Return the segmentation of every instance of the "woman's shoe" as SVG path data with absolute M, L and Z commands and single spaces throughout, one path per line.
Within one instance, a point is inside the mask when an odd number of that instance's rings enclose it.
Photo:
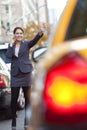
M 12 126 L 12 130 L 17 130 L 15 129 L 17 128 Z
M 12 120 L 12 130 L 16 130 L 16 118 L 15 118 L 13 119 Z
M 25 130 L 27 130 L 27 129 L 29 126 L 29 121 L 26 117 L 24 120 L 24 126 Z
M 24 130 L 28 130 L 28 126 L 24 126 Z

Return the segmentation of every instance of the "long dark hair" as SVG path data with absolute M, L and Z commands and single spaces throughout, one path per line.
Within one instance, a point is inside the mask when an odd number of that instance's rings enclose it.
M 24 30 L 20 27 L 15 27 L 13 31 L 13 34 L 15 34 L 16 30 L 19 29 L 24 33 Z

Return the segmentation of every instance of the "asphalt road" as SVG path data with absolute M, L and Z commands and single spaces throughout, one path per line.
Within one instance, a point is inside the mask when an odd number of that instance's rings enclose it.
M 22 111 L 18 111 L 17 122 L 17 129 L 15 130 L 24 130 L 24 110 L 20 110 Z M 0 130 L 11 130 L 11 119 L 2 119 L 4 120 L 0 120 Z M 1 118 L 1 114 L 0 116 Z
M 83 124 L 79 124 L 75 126 L 58 126 L 57 128 L 45 129 L 48 130 L 87 130 L 87 123 Z M 24 110 L 20 110 L 22 111 L 18 111 L 17 122 L 17 129 L 15 130 L 24 130 Z M 11 119 L 3 119 L 5 120 L 0 120 L 0 130 L 11 130 Z M 1 114 L 0 112 L 0 116 L 1 118 Z M 2 114 L 3 114 L 3 113 L 2 112 Z M 41 128 L 41 130 L 42 130 L 42 129 Z

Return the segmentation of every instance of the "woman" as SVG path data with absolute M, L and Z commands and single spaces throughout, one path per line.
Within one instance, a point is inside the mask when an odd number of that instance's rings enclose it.
M 43 35 L 43 32 L 42 31 L 38 32 L 38 33 L 35 37 L 35 38 L 29 41 L 30 40 L 23 40 L 24 30 L 20 27 L 16 27 L 13 32 L 14 38 L 13 36 L 14 42 L 11 42 L 8 48 L 7 53 L 6 52 L 7 57 L 11 59 L 11 101 L 12 117 L 12 130 L 16 130 L 16 117 L 17 101 L 19 93 L 20 87 L 23 89 L 25 100 L 25 115 L 24 126 L 25 128 L 28 127 L 29 123 L 27 122 L 29 122 L 27 116 L 27 108 L 29 108 L 30 101 L 29 99 L 31 84 L 31 76 L 32 70 L 33 68 L 31 63 L 29 59 L 29 51 L 31 48 L 32 47 L 36 44 Z

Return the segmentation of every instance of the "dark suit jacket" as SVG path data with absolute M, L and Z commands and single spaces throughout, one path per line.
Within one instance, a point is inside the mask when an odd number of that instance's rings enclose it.
M 18 57 L 15 56 L 15 42 L 14 44 L 11 48 L 9 45 L 6 55 L 6 56 L 11 59 L 11 75 L 15 76 L 16 75 L 18 74 L 19 68 L 21 72 L 26 73 L 31 72 L 33 68 L 31 63 L 29 59 L 29 52 L 30 48 L 34 46 L 43 35 L 39 36 L 41 35 L 37 34 L 34 39 L 30 40 L 31 41 L 27 40 L 21 42 L 23 43 L 21 43 L 18 55 Z

